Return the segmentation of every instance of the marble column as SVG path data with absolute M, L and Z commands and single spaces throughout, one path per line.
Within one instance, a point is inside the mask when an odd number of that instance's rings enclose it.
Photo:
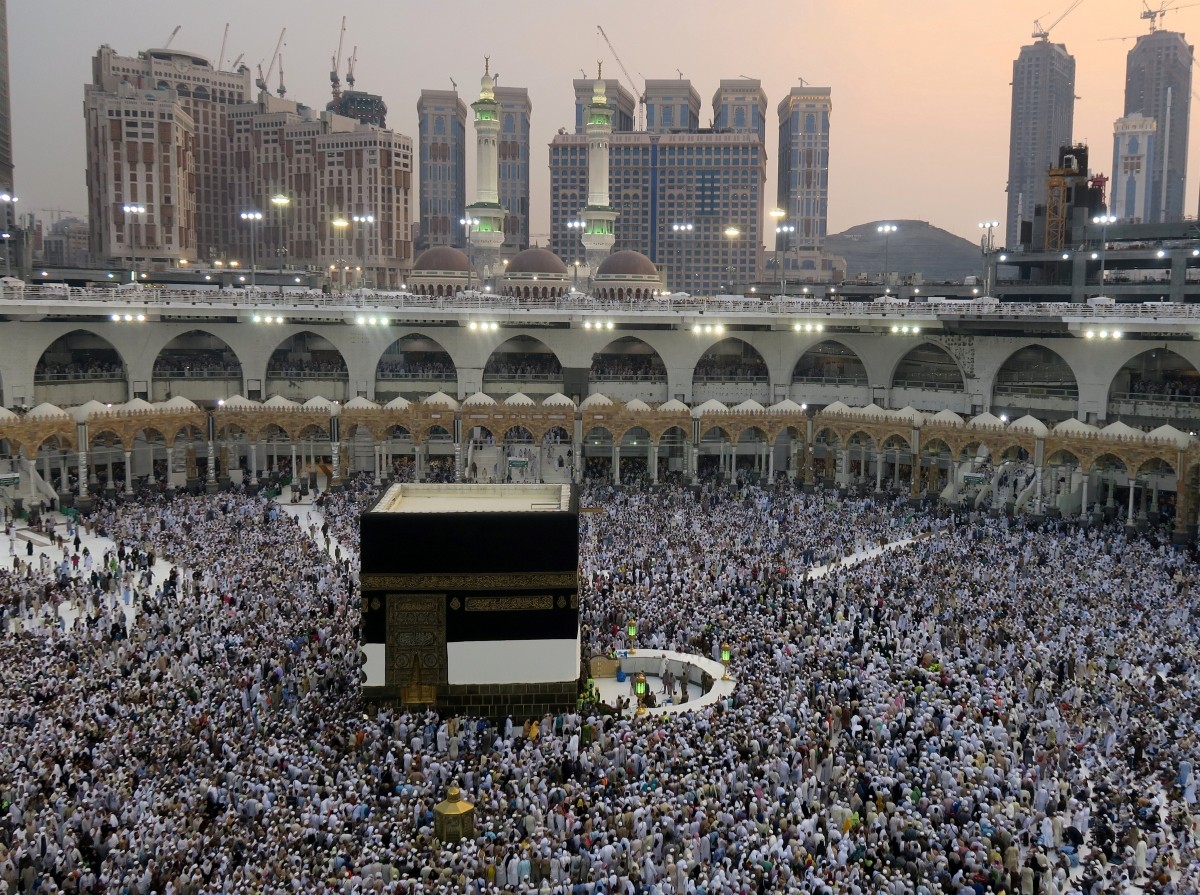
M 214 441 L 210 440 L 207 443 L 207 481 L 210 486 L 216 486 L 216 463 L 217 459 Z
M 133 495 L 132 480 L 132 451 L 127 449 L 124 453 L 125 465 L 125 495 Z
M 1036 484 L 1035 489 L 1035 512 L 1039 515 L 1043 513 L 1044 506 L 1043 497 L 1043 469 L 1040 465 L 1035 468 L 1035 480 Z
M 654 485 L 658 483 L 658 445 L 656 441 L 651 441 L 648 450 L 648 460 L 650 468 L 651 481 Z
M 620 444 L 614 443 L 612 452 L 613 468 L 612 472 L 614 484 L 620 484 L 621 480 L 620 469 Z
M 291 442 L 291 465 L 292 469 L 291 474 L 291 479 L 293 483 L 299 482 L 299 472 L 297 462 L 297 446 L 295 442 Z
M 1127 517 L 1127 526 L 1134 526 L 1134 511 L 1135 499 L 1136 479 L 1129 476 L 1129 491 Z
M 1082 477 L 1082 483 L 1080 512 L 1085 515 L 1088 513 L 1088 477 L 1085 473 Z
M 87 493 L 89 470 L 87 459 L 86 443 L 81 443 L 77 458 L 78 468 L 78 494 L 80 498 L 86 497 Z
M 882 491 L 882 479 L 884 460 L 884 454 L 880 451 L 876 451 L 876 481 L 875 492 L 878 493 Z
M 774 444 L 767 442 L 767 476 L 768 482 L 772 482 L 774 479 L 775 467 L 775 459 Z

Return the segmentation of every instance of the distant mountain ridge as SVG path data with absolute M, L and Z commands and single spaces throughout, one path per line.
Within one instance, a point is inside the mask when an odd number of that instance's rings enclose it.
M 887 269 L 894 275 L 920 273 L 926 282 L 952 281 L 961 283 L 964 277 L 982 274 L 981 246 L 920 220 L 890 220 L 865 223 L 826 237 L 824 248 L 829 252 L 846 258 L 848 277 L 854 279 L 860 272 L 877 278 L 883 272 L 885 260 L 885 237 L 876 230 L 881 223 L 895 224 L 898 230 L 890 235 L 887 244 Z

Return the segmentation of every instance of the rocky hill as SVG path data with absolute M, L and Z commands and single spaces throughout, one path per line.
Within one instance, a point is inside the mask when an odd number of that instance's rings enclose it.
M 895 224 L 899 229 L 889 236 L 886 266 L 893 275 L 920 273 L 926 282 L 951 281 L 961 283 L 966 276 L 982 274 L 981 246 L 920 220 L 891 220 L 865 223 L 826 237 L 825 248 L 828 252 L 845 257 L 849 279 L 854 279 L 860 272 L 878 278 L 884 268 L 885 238 L 876 228 L 881 223 Z

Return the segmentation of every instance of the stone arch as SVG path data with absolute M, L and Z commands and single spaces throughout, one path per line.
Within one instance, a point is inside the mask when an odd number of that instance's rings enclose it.
M 200 379 L 223 378 L 242 378 L 242 363 L 235 350 L 222 338 L 206 330 L 196 328 L 176 335 L 159 350 L 153 362 L 153 374 L 155 378 L 196 378 Z
M 484 376 L 496 378 L 525 379 L 533 378 L 554 380 L 562 377 L 562 364 L 556 352 L 542 340 L 534 336 L 522 333 L 511 337 L 492 349 L 484 366 Z
M 556 424 L 547 427 L 541 437 L 541 442 L 544 444 L 556 443 L 561 444 L 571 444 L 571 435 L 567 428 L 561 425 Z
M 768 379 L 768 366 L 761 352 L 746 340 L 734 336 L 730 336 L 715 343 L 707 348 L 696 363 L 693 370 L 693 382 L 718 381 L 760 381 Z
M 865 365 L 858 353 L 837 339 L 825 339 L 804 350 L 792 366 L 792 382 L 863 386 L 868 385 L 868 376 Z
M 1167 401 L 1182 399 L 1196 402 L 1200 409 L 1200 370 L 1178 352 L 1164 346 L 1146 349 L 1130 358 L 1117 370 L 1109 384 L 1108 400 Z
M 490 438 L 491 443 L 496 443 L 496 435 L 492 428 L 479 422 L 466 427 L 465 440 L 470 443 L 487 444 Z
M 452 437 L 451 432 L 444 426 L 438 423 L 434 423 L 424 427 L 419 438 L 420 443 L 427 443 L 434 440 L 443 441 L 449 441 Z
M 125 379 L 127 375 L 127 360 L 110 340 L 88 328 L 78 327 L 60 335 L 41 352 L 35 366 L 34 384 L 44 383 L 80 381 L 96 381 L 102 378 L 114 378 Z
M 301 330 L 286 337 L 276 346 L 267 362 L 267 378 L 344 378 L 348 376 L 348 366 L 343 353 L 327 338 L 311 330 Z
M 919 388 L 937 390 L 963 391 L 965 387 L 965 377 L 959 363 L 948 350 L 931 341 L 922 341 L 912 347 L 898 359 L 889 379 L 891 388 Z
M 642 339 L 635 336 L 623 336 L 610 342 L 592 356 L 589 378 L 593 381 L 619 380 L 624 381 L 661 381 L 667 378 L 666 368 L 661 356 L 655 348 Z M 624 350 L 612 351 L 619 346 Z
M 650 443 L 653 439 L 652 433 L 644 426 L 639 424 L 634 424 L 629 426 L 619 433 L 619 442 L 622 447 L 629 446 L 641 447 Z
M 380 380 L 435 380 L 453 382 L 457 380 L 457 368 L 451 355 L 439 341 L 422 333 L 412 332 L 395 339 L 381 353 L 375 364 L 375 379 Z
M 502 439 L 502 443 L 506 445 L 518 444 L 531 445 L 537 443 L 534 434 L 525 425 L 517 424 L 508 428 L 504 433 Z
M 1055 350 L 1039 342 L 1033 342 L 1015 350 L 999 365 L 994 376 L 992 390 L 992 404 L 1003 405 L 1005 397 L 1030 395 L 1061 397 L 1077 401 L 1079 396 L 1078 381 L 1073 367 Z

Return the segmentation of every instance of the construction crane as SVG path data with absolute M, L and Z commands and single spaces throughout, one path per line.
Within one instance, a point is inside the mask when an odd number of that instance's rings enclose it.
M 31 211 L 48 213 L 46 214 L 50 215 L 51 224 L 56 224 L 63 216 L 72 217 L 76 216 L 74 211 L 58 208 L 35 208 Z
M 450 81 L 452 85 L 452 89 L 457 93 L 458 87 L 457 82 L 450 76 Z
M 284 98 L 286 95 L 286 88 L 284 82 L 284 76 L 283 57 L 280 53 L 279 60 L 279 84 L 277 93 L 280 98 Z
M 335 56 L 331 58 L 332 65 L 330 73 L 330 80 L 332 91 L 333 100 L 336 102 L 340 97 L 341 92 L 340 75 L 340 64 L 346 26 L 346 17 L 342 16 L 337 52 Z
M 627 82 L 631 87 L 634 94 L 638 99 L 638 115 L 637 130 L 645 131 L 645 98 L 644 91 L 638 91 L 633 79 L 604 30 L 602 26 L 597 25 L 598 32 L 604 40 L 618 65 L 625 76 Z
M 175 38 L 181 29 L 181 25 L 177 25 L 163 45 L 163 49 L 169 49 Z
M 347 64 L 346 82 L 349 88 L 353 91 L 355 83 L 355 79 L 354 70 L 357 59 L 357 46 L 354 46 Z
M 676 70 L 679 78 L 681 81 L 684 77 L 683 72 L 679 69 L 677 68 Z
M 238 55 L 234 61 L 231 66 L 231 71 L 238 71 L 238 66 L 242 61 L 244 57 L 244 53 Z
M 275 66 L 279 58 L 281 49 L 286 31 L 286 26 L 281 31 L 275 50 L 271 58 L 269 67 L 264 75 L 261 63 L 258 66 L 258 77 L 256 85 L 260 91 L 266 92 L 270 93 L 269 82 L 274 70 Z
M 230 26 L 230 23 L 226 22 L 225 25 L 218 58 L 217 70 L 221 72 L 224 61 L 228 35 Z
M 1040 19 L 1035 19 L 1034 24 L 1036 29 L 1032 34 L 1033 38 L 1043 41 L 1048 41 L 1050 31 L 1060 23 L 1084 1 L 1082 0 L 1074 0 L 1064 12 L 1048 26 L 1043 26 Z
M 1198 6 L 1200 3 L 1190 3 L 1181 5 L 1177 3 L 1169 6 L 1166 0 L 1160 3 L 1158 9 L 1152 9 L 1147 0 L 1143 0 L 1143 11 L 1138 15 L 1141 19 L 1150 21 L 1149 29 L 1151 33 L 1155 32 L 1159 26 L 1159 20 L 1164 17 L 1166 13 L 1175 10 Z

